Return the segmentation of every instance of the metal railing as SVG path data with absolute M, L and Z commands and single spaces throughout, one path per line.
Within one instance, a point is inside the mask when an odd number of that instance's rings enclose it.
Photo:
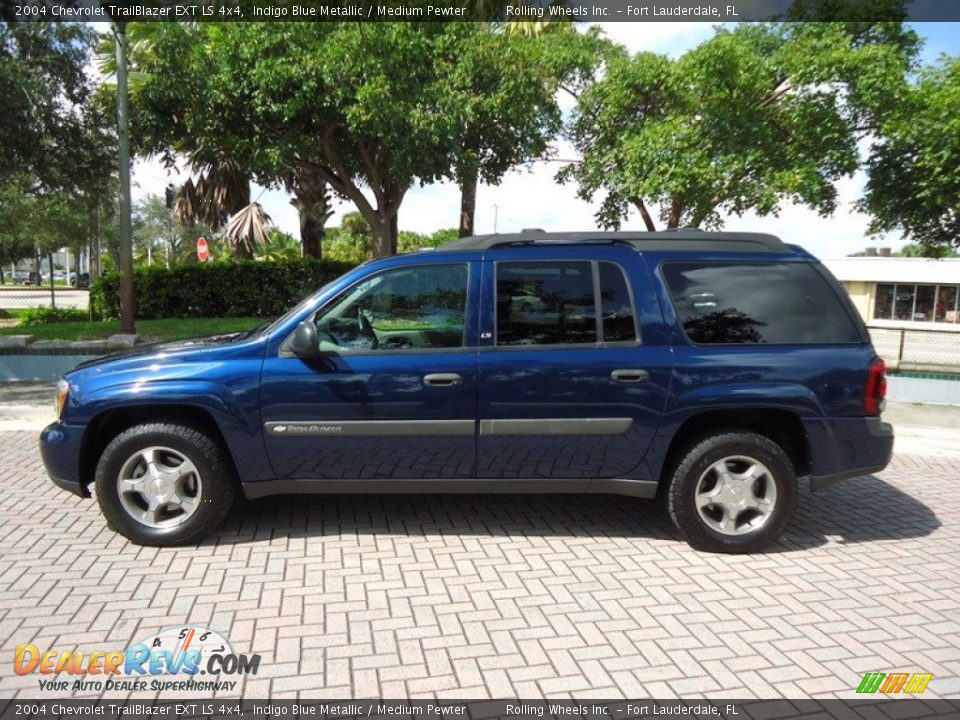
M 923 328 L 897 328 L 869 326 L 869 331 L 876 351 L 886 362 L 889 369 L 952 372 L 960 372 L 960 332 Z

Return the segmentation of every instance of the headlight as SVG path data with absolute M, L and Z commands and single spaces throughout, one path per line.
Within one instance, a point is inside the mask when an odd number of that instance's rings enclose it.
M 55 407 L 57 420 L 61 418 L 62 412 L 66 405 L 69 393 L 69 383 L 64 379 L 60 379 L 57 386 Z

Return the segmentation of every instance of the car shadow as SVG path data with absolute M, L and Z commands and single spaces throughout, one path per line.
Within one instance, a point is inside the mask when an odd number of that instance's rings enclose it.
M 283 537 L 294 538 L 384 533 L 426 537 L 438 535 L 581 537 L 633 538 L 684 541 L 657 501 L 603 495 L 325 495 L 269 497 L 251 501 L 233 513 L 223 528 L 200 543 L 204 546 L 253 543 Z M 796 519 L 781 539 L 764 552 L 779 553 L 815 548 L 831 543 L 849 544 L 928 536 L 941 525 L 931 508 L 876 476 L 866 476 L 842 483 L 815 494 L 802 490 Z

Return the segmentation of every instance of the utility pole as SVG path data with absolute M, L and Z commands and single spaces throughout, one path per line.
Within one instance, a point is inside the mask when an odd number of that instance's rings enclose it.
M 114 32 L 116 43 L 118 111 L 118 139 L 120 202 L 120 310 L 121 332 L 127 334 L 135 333 L 132 248 L 131 205 L 129 141 L 129 123 L 126 22 L 114 22 Z

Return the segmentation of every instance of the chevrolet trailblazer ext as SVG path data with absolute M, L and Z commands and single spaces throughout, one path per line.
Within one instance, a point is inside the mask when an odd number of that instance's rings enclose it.
M 884 365 L 843 289 L 813 256 L 770 235 L 685 230 L 659 233 L 525 233 L 460 239 L 435 250 L 395 256 L 362 265 L 319 291 L 272 324 L 247 333 L 149 346 L 131 353 L 86 363 L 66 375 L 58 387 L 58 420 L 42 432 L 40 445 L 47 472 L 58 486 L 85 497 L 92 482 L 108 525 L 137 544 L 191 544 L 219 527 L 239 492 L 251 499 L 279 493 L 611 493 L 644 498 L 661 497 L 674 523 L 694 547 L 721 552 L 753 552 L 779 537 L 794 513 L 801 479 L 817 487 L 884 469 L 892 455 L 893 431 L 880 417 L 886 383 Z

